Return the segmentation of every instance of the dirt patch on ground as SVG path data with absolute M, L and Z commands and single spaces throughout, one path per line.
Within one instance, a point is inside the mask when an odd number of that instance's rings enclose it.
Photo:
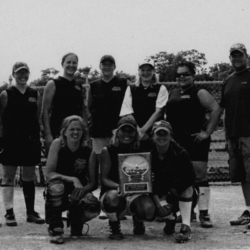
M 0 250 L 19 249 L 31 250 L 46 249 L 83 249 L 92 250 L 105 249 L 109 250 L 116 249 L 124 250 L 131 249 L 137 250 L 166 249 L 221 249 L 250 249 L 250 230 L 246 230 L 244 226 L 232 227 L 228 224 L 230 219 L 239 217 L 245 208 L 240 186 L 212 186 L 211 191 L 211 216 L 215 227 L 208 229 L 204 229 L 200 227 L 199 222 L 192 223 L 193 237 L 188 243 L 182 244 L 175 244 L 173 236 L 164 236 L 162 231 L 164 223 L 153 222 L 151 223 L 145 223 L 146 227 L 146 234 L 142 236 L 137 236 L 133 235 L 132 219 L 129 216 L 127 220 L 122 221 L 122 229 L 125 239 L 121 241 L 114 241 L 107 238 L 109 232 L 107 220 L 100 220 L 96 218 L 89 223 L 90 228 L 87 236 L 76 239 L 71 239 L 69 229 L 65 228 L 65 242 L 62 246 L 50 244 L 46 225 L 35 225 L 26 222 L 24 201 L 21 188 L 15 188 L 15 212 L 18 223 L 18 227 L 11 228 L 4 225 L 4 210 L 2 204 L 0 206 L 1 216 L 3 225 L 0 229 Z M 42 194 L 44 188 L 37 188 L 36 201 L 36 210 L 44 217 L 44 202 Z M 176 231 L 179 230 L 180 224 L 177 224 Z M 94 194 L 98 197 L 99 191 Z M 2 201 L 2 194 L 0 194 L 0 198 Z

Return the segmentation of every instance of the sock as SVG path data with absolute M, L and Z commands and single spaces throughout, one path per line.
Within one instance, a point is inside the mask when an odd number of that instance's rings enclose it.
M 204 211 L 208 210 L 209 206 L 210 196 L 210 187 L 200 187 L 200 192 L 199 196 L 198 205 L 200 211 Z
M 13 201 L 14 191 L 14 187 L 12 186 L 2 185 L 2 189 L 3 203 L 5 210 L 13 209 Z
M 34 211 L 35 194 L 35 188 L 34 181 L 30 181 L 30 182 L 23 181 L 23 192 L 25 200 L 26 208 L 27 209 L 27 213 L 33 213 Z
M 7 215 L 13 215 L 14 213 L 13 208 L 9 209 L 7 209 L 6 212 Z
M 179 206 L 182 218 L 182 224 L 184 224 L 190 226 L 191 214 L 192 201 L 189 202 L 185 201 L 179 201 Z

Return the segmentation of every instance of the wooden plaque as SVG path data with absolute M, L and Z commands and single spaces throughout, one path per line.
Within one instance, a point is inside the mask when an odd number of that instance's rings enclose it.
M 137 153 L 135 154 L 118 154 L 119 167 L 120 189 L 123 194 L 129 194 L 148 193 L 152 192 L 151 171 L 151 160 L 150 153 Z

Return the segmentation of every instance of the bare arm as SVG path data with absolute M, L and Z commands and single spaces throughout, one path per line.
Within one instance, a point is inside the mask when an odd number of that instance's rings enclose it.
M 76 188 L 83 188 L 82 184 L 81 183 L 78 178 L 64 175 L 57 173 L 56 171 L 58 160 L 58 154 L 61 147 L 60 143 L 61 143 L 60 139 L 55 139 L 52 143 L 50 148 L 49 151 L 49 152 L 46 165 L 46 176 L 47 180 L 54 179 L 52 178 L 57 178 L 67 182 L 72 183 L 75 187 Z
M 90 192 L 98 188 L 98 165 L 99 165 L 96 153 L 93 151 L 92 150 L 89 160 L 89 167 L 88 165 L 89 172 L 89 183 L 85 186 L 84 187 L 85 193 Z
M 200 89 L 198 93 L 198 98 L 200 101 L 201 105 L 209 111 L 210 111 L 210 119 L 207 125 L 206 131 L 202 131 L 197 135 L 196 140 L 200 141 L 205 139 L 207 138 L 213 133 L 217 126 L 220 118 L 220 116 L 223 110 L 222 110 L 217 102 L 214 98 L 207 90 L 203 89 Z
M 51 142 L 52 144 L 53 138 L 51 133 L 50 122 L 50 113 L 54 96 L 56 90 L 54 81 L 52 80 L 50 80 L 45 87 L 43 96 L 42 105 L 42 118 L 44 127 L 45 137 L 45 142 L 47 150 L 49 149 Z
M 109 188 L 117 189 L 119 186 L 119 184 L 115 182 L 110 179 L 109 178 L 109 174 L 111 170 L 111 162 L 110 157 L 108 151 L 106 147 L 104 147 L 101 153 L 101 179 L 102 185 L 103 185 Z

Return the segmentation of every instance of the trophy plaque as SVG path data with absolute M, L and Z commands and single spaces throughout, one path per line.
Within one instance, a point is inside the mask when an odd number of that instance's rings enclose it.
M 152 192 L 151 171 L 151 160 L 150 153 L 136 153 L 134 154 L 118 154 L 119 168 L 120 189 L 122 194 L 129 194 L 148 193 Z

